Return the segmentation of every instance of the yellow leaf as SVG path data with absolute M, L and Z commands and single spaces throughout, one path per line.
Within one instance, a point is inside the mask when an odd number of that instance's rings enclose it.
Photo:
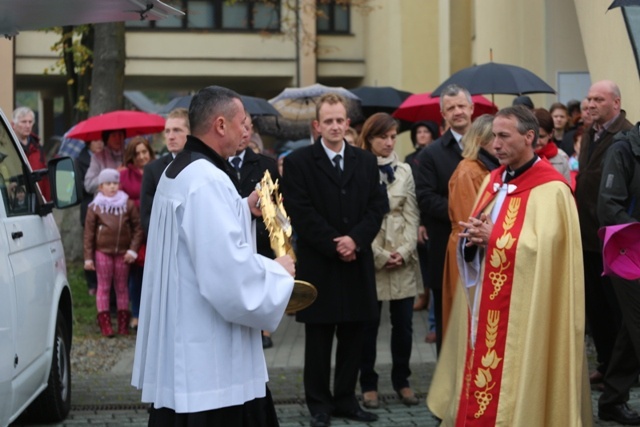
M 497 252 L 499 253 L 501 261 L 501 264 L 503 264 L 507 262 L 506 254 L 504 250 L 498 250 Z
M 509 233 L 505 234 L 504 233 L 501 237 L 497 239 L 496 243 L 496 247 L 500 249 L 504 249 L 508 243 L 509 239 Z
M 508 241 L 506 245 L 506 250 L 511 249 L 516 240 L 515 237 L 514 239 L 510 233 L 507 233 L 508 239 Z
M 492 350 L 483 356 L 481 360 L 482 366 L 486 368 L 491 366 L 492 365 L 494 361 L 494 357 L 496 356 L 495 351 Z
M 498 250 L 494 250 L 492 253 L 490 261 L 491 266 L 498 269 L 501 263 L 501 258 Z
M 481 370 L 480 369 L 476 375 L 476 378 L 474 382 L 477 387 L 482 388 L 486 387 L 487 383 L 486 377 L 483 375 L 483 371 Z

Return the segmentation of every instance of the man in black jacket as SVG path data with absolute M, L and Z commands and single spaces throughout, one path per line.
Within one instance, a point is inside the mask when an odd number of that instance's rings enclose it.
M 640 375 L 640 300 L 640 285 L 637 280 L 632 281 L 611 275 L 610 280 L 620 308 L 622 320 L 604 379 L 604 390 L 599 399 L 599 419 L 610 420 L 629 425 L 640 425 L 640 414 L 627 406 L 629 391 Z M 604 164 L 598 199 L 598 215 L 601 225 L 606 226 L 630 223 L 640 221 L 640 136 L 640 121 L 629 131 L 616 135 L 616 141 L 607 151 Z
M 448 183 L 455 169 L 462 158 L 462 137 L 470 127 L 474 107 L 469 92 L 460 86 L 450 85 L 442 92 L 440 102 L 442 116 L 449 126 L 448 130 L 437 140 L 425 148 L 418 154 L 417 165 L 414 169 L 416 185 L 416 194 L 421 214 L 421 222 L 426 226 L 429 239 L 427 277 L 426 282 L 433 293 L 433 300 L 436 323 L 436 345 L 439 352 L 442 341 L 442 286 L 444 263 L 448 240 L 451 232 L 451 224 L 448 212 Z
M 161 157 L 149 163 L 144 167 L 140 201 L 140 212 L 141 224 L 146 235 L 148 235 L 148 230 L 153 200 L 159 180 L 163 172 L 168 165 L 183 148 L 186 142 L 190 129 L 188 115 L 188 110 L 184 108 L 176 108 L 169 113 L 166 120 L 164 132 L 165 141 L 169 154 Z
M 365 323 L 377 319 L 379 315 L 377 299 L 373 253 L 370 245 L 380 229 L 383 216 L 388 210 L 387 195 L 381 186 L 376 158 L 370 153 L 345 143 L 344 134 L 349 125 L 344 98 L 329 92 L 318 101 L 317 118 L 313 124 L 321 136 L 313 145 L 298 149 L 285 158 L 282 190 L 284 203 L 297 236 L 297 278 L 311 282 L 318 290 L 317 300 L 307 308 L 297 313 L 297 321 L 305 323 L 305 352 L 304 383 L 306 402 L 312 417 L 311 427 L 325 427 L 329 425 L 331 416 L 369 422 L 377 420 L 379 416 L 361 409 L 355 395 L 355 390 L 363 347 L 363 331 Z M 334 336 L 337 340 L 333 393 L 330 387 L 332 347 Z
M 261 180 L 266 170 L 270 172 L 271 177 L 274 182 L 280 178 L 277 166 L 277 162 L 273 159 L 262 154 L 257 154 L 251 149 L 247 149 L 253 133 L 253 125 L 248 113 L 246 123 L 249 129 L 246 139 L 243 139 L 234 157 L 229 157 L 228 161 L 235 171 L 238 182 L 238 189 L 242 198 L 247 197 L 255 190 L 256 186 Z M 261 218 L 256 221 L 256 238 L 257 252 L 262 255 L 272 259 L 275 257 L 270 245 L 269 234 Z M 263 348 L 269 348 L 273 346 L 271 338 L 270 331 L 263 331 L 262 336 L 262 340 Z

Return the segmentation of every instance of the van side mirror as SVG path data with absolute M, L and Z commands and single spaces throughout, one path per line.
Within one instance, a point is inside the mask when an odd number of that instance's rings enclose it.
M 77 181 L 73 160 L 69 157 L 52 158 L 48 163 L 48 173 L 51 190 L 52 201 L 57 209 L 64 209 L 77 205 L 81 199 L 81 193 L 78 180 Z

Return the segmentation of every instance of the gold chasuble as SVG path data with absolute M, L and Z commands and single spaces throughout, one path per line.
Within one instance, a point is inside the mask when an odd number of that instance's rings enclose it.
M 568 185 L 547 161 L 537 161 L 533 166 L 506 184 L 502 181 L 506 167 L 497 168 L 485 179 L 473 210 L 474 217 L 483 211 L 494 223 L 488 245 L 476 254 L 477 270 L 468 270 L 459 248 L 458 255 L 461 272 L 450 318 L 450 322 L 427 399 L 430 410 L 443 421 L 442 426 L 579 427 L 592 425 L 592 414 L 584 344 L 584 304 L 582 250 L 578 218 L 574 200 Z

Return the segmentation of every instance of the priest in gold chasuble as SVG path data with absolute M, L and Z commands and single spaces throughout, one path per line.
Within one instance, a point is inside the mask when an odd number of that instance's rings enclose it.
M 457 254 L 460 276 L 449 327 L 427 399 L 430 410 L 443 421 L 442 426 L 525 426 L 529 427 L 566 426 L 592 426 L 592 414 L 584 344 L 584 291 L 580 231 L 575 203 L 570 189 L 562 177 L 546 160 L 538 158 L 533 151 L 537 139 L 538 125 L 532 113 L 521 107 L 510 107 L 499 111 L 493 123 L 493 147 L 502 166 L 485 178 L 469 221 L 460 223 L 462 230 Z

